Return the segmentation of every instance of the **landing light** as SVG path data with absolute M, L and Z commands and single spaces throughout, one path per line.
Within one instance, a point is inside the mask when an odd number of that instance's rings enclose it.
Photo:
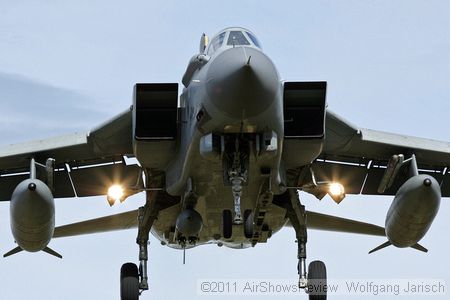
M 328 187 L 328 193 L 333 200 L 337 203 L 339 204 L 345 197 L 345 190 L 342 184 L 338 183 L 330 183 Z
M 122 186 L 118 185 L 113 185 L 108 189 L 107 196 L 107 200 L 110 206 L 114 205 L 117 201 L 123 201 L 124 194 L 124 190 Z

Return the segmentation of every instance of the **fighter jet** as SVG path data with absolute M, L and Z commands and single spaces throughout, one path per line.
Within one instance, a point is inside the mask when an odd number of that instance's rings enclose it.
M 326 98 L 327 82 L 282 81 L 273 62 L 263 51 L 257 37 L 246 28 L 234 27 L 222 30 L 210 41 L 204 33 L 201 37 L 199 51 L 190 60 L 179 87 L 178 83 L 138 83 L 134 85 L 132 105 L 121 114 L 86 133 L 77 133 L 55 138 L 0 147 L 0 201 L 10 201 L 11 232 L 18 246 L 4 255 L 9 256 L 21 251 L 35 252 L 43 251 L 58 257 L 62 256 L 48 246 L 52 238 L 56 238 L 136 228 L 139 264 L 127 263 L 120 268 L 120 296 L 122 300 L 137 300 L 142 292 L 149 289 L 147 272 L 149 232 L 165 245 L 180 251 L 208 243 L 239 249 L 258 246 L 282 228 L 288 226 L 294 228 L 298 251 L 299 286 L 309 294 L 309 299 L 326 299 L 326 267 L 322 261 L 314 261 L 307 265 L 306 251 L 308 230 L 313 229 L 382 236 L 387 241 L 370 252 L 390 246 L 428 251 L 419 242 L 429 229 L 438 211 L 441 198 L 450 196 L 450 143 L 400 135 L 360 128 L 327 109 Z M 386 217 L 385 227 L 308 211 L 299 199 L 299 190 L 321 199 L 328 195 L 339 204 L 347 194 L 368 195 L 393 195 L 393 201 Z M 104 196 L 110 205 L 125 201 L 130 195 L 145 193 L 145 205 L 136 210 L 62 226 L 55 227 L 55 198 Z

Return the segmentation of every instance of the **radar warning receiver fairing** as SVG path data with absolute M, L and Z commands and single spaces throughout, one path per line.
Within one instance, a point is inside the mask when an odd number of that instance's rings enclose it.
M 11 231 L 18 246 L 4 256 L 11 255 L 24 250 L 30 252 L 42 251 L 62 257 L 48 246 L 52 238 L 56 238 L 134 228 L 138 228 L 139 266 L 129 263 L 123 265 L 121 271 L 121 300 L 137 300 L 142 291 L 149 289 L 147 272 L 149 232 L 170 248 L 183 249 L 212 243 L 238 249 L 258 246 L 286 225 L 295 229 L 298 251 L 299 287 L 309 292 L 310 299 L 326 299 L 326 293 L 313 293 L 326 284 L 326 269 L 323 262 L 316 261 L 306 264 L 307 229 L 312 229 L 385 236 L 387 241 L 370 252 L 390 246 L 428 251 L 418 243 L 425 235 L 438 211 L 441 198 L 450 196 L 450 143 L 405 136 L 359 128 L 327 109 L 326 100 L 327 82 L 281 81 L 276 68 L 253 33 L 243 28 L 228 28 L 218 33 L 209 43 L 206 35 L 202 35 L 199 53 L 192 57 L 182 78 L 183 87 L 180 96 L 178 83 L 138 83 L 134 86 L 132 107 L 120 115 L 85 134 L 75 134 L 0 148 L 0 201 L 10 201 Z M 300 201 L 298 191 L 309 193 L 320 199 L 328 195 L 338 204 L 349 194 L 378 195 L 393 195 L 394 199 L 386 217 L 385 228 L 365 223 L 307 211 Z M 67 225 L 55 227 L 55 198 L 82 197 L 105 195 L 110 206 L 123 201 L 140 191 L 146 194 L 145 205 L 133 211 Z

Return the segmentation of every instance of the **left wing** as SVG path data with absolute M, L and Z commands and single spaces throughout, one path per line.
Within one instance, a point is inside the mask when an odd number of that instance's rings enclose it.
M 377 190 L 385 171 L 389 160 L 393 155 L 400 154 L 407 156 L 412 154 L 416 155 L 419 173 L 432 175 L 441 185 L 442 197 L 450 197 L 450 143 L 360 128 L 348 122 L 332 112 L 327 111 L 326 118 L 326 126 L 324 147 L 320 155 L 311 166 L 317 181 L 335 181 L 343 184 L 347 194 L 362 194 L 379 195 Z M 398 189 L 407 178 L 407 174 L 399 174 L 393 185 L 385 191 L 383 195 L 395 195 Z M 294 147 L 289 140 L 285 140 L 285 147 Z M 299 166 L 289 166 L 290 169 Z
M 94 196 L 106 194 L 107 187 L 114 182 L 123 182 L 130 186 L 134 186 L 138 183 L 141 176 L 141 168 L 137 165 L 127 165 L 124 156 L 132 155 L 132 110 L 128 110 L 99 126 L 87 133 L 77 133 L 59 137 L 12 145 L 0 148 L 0 201 L 9 201 L 13 191 L 17 184 L 29 177 L 30 158 L 34 158 L 38 162 L 45 164 L 47 158 L 55 159 L 56 166 L 54 174 L 55 187 L 54 198 Z

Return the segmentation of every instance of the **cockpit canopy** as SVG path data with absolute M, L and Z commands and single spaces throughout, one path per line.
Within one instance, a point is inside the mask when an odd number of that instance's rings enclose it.
M 231 47 L 240 46 L 255 47 L 261 49 L 260 43 L 254 35 L 249 30 L 242 28 L 227 28 L 214 37 L 211 41 L 207 48 L 206 53 L 211 56 L 219 49 L 223 47 L 229 48 Z

